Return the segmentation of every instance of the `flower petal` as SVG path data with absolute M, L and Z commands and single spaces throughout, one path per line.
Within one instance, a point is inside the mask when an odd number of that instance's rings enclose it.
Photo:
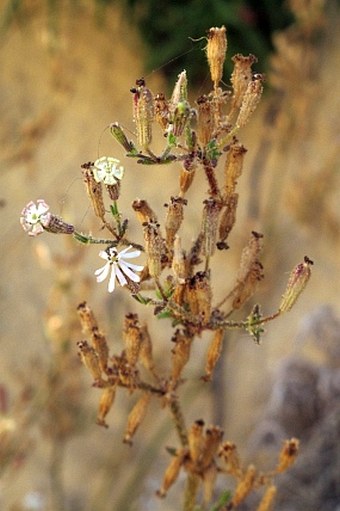
M 134 250 L 131 252 L 129 252 L 127 251 L 134 247 L 130 246 L 132 245 L 129 246 L 121 251 L 119 253 L 120 258 L 124 259 L 129 258 L 133 258 L 138 257 L 141 255 L 141 251 L 139 250 Z
M 98 283 L 103 282 L 107 277 L 109 273 L 110 269 L 110 263 L 106 263 L 104 266 L 98 269 L 94 272 Z
M 112 268 L 110 277 L 108 285 L 108 292 L 111 293 L 115 290 L 116 272 L 116 264 L 113 263 L 111 266 Z
M 124 261 L 121 261 L 120 264 L 120 268 L 124 274 L 130 278 L 133 282 L 140 282 L 140 276 L 136 274 L 128 267 Z
M 127 281 L 124 275 L 119 267 L 117 263 L 115 265 L 116 275 L 119 282 L 121 286 L 125 286 L 127 283 Z

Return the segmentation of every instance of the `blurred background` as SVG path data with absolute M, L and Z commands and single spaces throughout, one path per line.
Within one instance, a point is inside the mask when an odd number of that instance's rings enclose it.
M 178 510 L 181 480 L 164 502 L 154 497 L 169 459 L 164 447 L 178 445 L 167 414 L 154 402 L 131 448 L 121 441 L 134 396 L 120 395 L 108 418 L 109 430 L 95 426 L 98 393 L 77 357 L 76 344 L 82 337 L 75 311 L 80 301 L 89 300 L 115 351 L 121 350 L 120 332 L 124 314 L 132 309 L 148 320 L 157 356 L 165 365 L 169 346 L 169 325 L 157 323 L 121 289 L 109 297 L 104 286 L 94 284 L 93 270 L 99 267 L 97 249 L 80 247 L 52 235 L 29 240 L 19 225 L 20 212 L 27 202 L 43 197 L 53 211 L 83 230 L 101 235 L 89 209 L 79 165 L 103 155 L 125 158 L 105 128 L 115 120 L 134 132 L 130 87 L 143 75 L 153 92 L 170 92 L 180 70 L 187 69 L 192 99 L 210 88 L 204 52 L 206 29 L 225 24 L 229 42 L 224 81 L 228 87 L 232 56 L 237 52 L 257 55 L 256 71 L 266 73 L 266 94 L 250 125 L 238 137 L 248 150 L 239 186 L 240 200 L 237 223 L 230 238 L 231 250 L 218 261 L 220 270 L 216 279 L 216 294 L 223 293 L 222 285 L 233 279 L 243 247 L 252 229 L 265 233 L 264 276 L 255 299 L 267 314 L 276 310 L 291 269 L 307 255 L 315 262 L 311 282 L 293 310 L 268 326 L 260 347 L 243 334 L 227 335 L 224 355 L 211 388 L 199 381 L 209 340 L 204 337 L 197 345 L 186 374 L 189 383 L 183 389 L 189 422 L 200 419 L 223 426 L 224 438 L 237 443 L 245 462 L 254 461 L 260 469 L 272 467 L 282 440 L 295 435 L 301 439 L 301 453 L 295 468 L 280 480 L 277 510 L 340 510 L 340 441 L 340 303 L 339 299 L 340 239 L 340 47 L 338 3 L 324 0 L 258 1 L 233 0 L 157 2 L 150 0 L 109 1 L 1 0 L 0 21 L 0 179 L 1 256 L 0 459 L 0 509 L 15 511 L 64 511 Z M 158 211 L 177 190 L 178 175 L 174 168 L 141 169 L 129 159 L 124 180 L 121 207 L 131 221 L 131 237 L 141 236 L 129 204 L 137 197 L 147 198 Z M 192 207 L 189 237 L 196 232 L 200 221 Z M 195 191 L 190 189 L 189 202 L 195 205 Z M 252 501 L 245 509 L 255 509 Z

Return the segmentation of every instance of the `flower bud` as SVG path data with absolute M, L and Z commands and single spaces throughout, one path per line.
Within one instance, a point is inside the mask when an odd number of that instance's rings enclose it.
M 290 310 L 296 302 L 298 298 L 304 289 L 311 275 L 311 267 L 314 263 L 305 255 L 304 262 L 297 265 L 291 273 L 288 282 L 285 293 L 283 294 L 279 309 L 280 312 L 286 312 Z
M 263 85 L 264 77 L 260 74 L 255 74 L 253 78 L 249 83 L 245 92 L 239 114 L 235 124 L 237 128 L 241 128 L 245 126 L 248 122 L 251 116 L 255 110 L 261 98 L 263 90 Z
M 175 84 L 171 98 L 170 105 L 170 109 L 173 113 L 177 106 L 180 102 L 187 101 L 188 96 L 187 91 L 187 77 L 186 72 L 184 69 L 178 76 L 178 78 Z
M 144 392 L 134 406 L 129 415 L 126 429 L 123 441 L 126 443 L 132 443 L 131 440 L 144 418 L 146 414 L 148 405 L 150 401 L 151 397 L 150 393 Z
M 116 122 L 110 125 L 110 131 L 112 135 L 120 145 L 122 145 L 125 150 L 129 153 L 133 153 L 137 152 L 132 142 L 128 140 L 121 126 Z
M 223 67 L 226 55 L 227 48 L 226 29 L 223 25 L 221 28 L 210 28 L 208 35 L 208 43 L 206 48 L 206 52 L 212 80 L 215 88 L 221 80 L 223 75 Z
M 134 96 L 134 119 L 136 124 L 138 145 L 144 149 L 148 148 L 152 140 L 152 123 L 154 119 L 154 109 L 152 92 L 146 87 L 144 79 L 141 79 L 136 81 L 137 88 L 132 89 Z

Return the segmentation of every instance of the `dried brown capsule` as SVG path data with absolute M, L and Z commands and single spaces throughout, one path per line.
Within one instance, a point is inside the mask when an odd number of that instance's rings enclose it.
M 218 455 L 225 461 L 226 467 L 227 472 L 236 477 L 240 478 L 242 473 L 240 460 L 236 445 L 231 442 L 224 442 L 220 448 Z
M 91 332 L 91 339 L 92 345 L 96 352 L 97 353 L 100 367 L 103 372 L 107 371 L 108 358 L 109 354 L 109 350 L 105 335 L 100 332 L 98 328 L 94 327 Z
M 147 326 L 143 325 L 140 330 L 141 341 L 140 346 L 139 359 L 143 366 L 147 369 L 153 374 L 155 374 L 155 370 L 153 357 L 152 350 L 152 344 L 149 332 Z
M 163 93 L 158 93 L 154 98 L 155 119 L 164 131 L 167 129 L 169 121 L 169 105 Z
M 218 225 L 218 219 L 221 209 L 221 203 L 213 198 L 209 198 L 204 201 L 203 215 L 202 218 L 201 231 L 203 238 L 202 251 L 203 255 L 208 256 L 212 256 L 216 249 L 216 245 Z
M 219 447 L 224 434 L 222 429 L 217 426 L 212 426 L 206 430 L 205 436 L 204 457 L 204 466 L 206 467 L 210 466 L 217 453 Z
M 86 190 L 92 206 L 95 214 L 98 217 L 103 221 L 105 216 L 105 209 L 103 199 L 102 184 L 97 182 L 94 177 L 92 170 L 89 166 L 83 166 L 82 169 Z
M 190 356 L 190 352 L 192 340 L 192 338 L 187 335 L 179 330 L 177 330 L 172 338 L 172 342 L 176 343 L 171 351 L 172 355 L 171 378 L 174 384 L 176 384 L 181 375 L 183 369 L 189 360 Z
M 162 498 L 166 496 L 166 494 L 170 487 L 174 484 L 178 477 L 181 468 L 187 455 L 187 449 L 181 449 L 171 460 L 165 472 L 162 485 L 160 489 L 157 493 L 158 496 Z
M 184 207 L 187 203 L 187 200 L 177 196 L 178 197 L 171 197 L 169 206 L 167 204 L 167 213 L 165 221 L 166 242 L 169 250 L 173 248 L 175 236 L 180 227 L 184 217 L 184 213 L 183 211 Z
M 88 341 L 81 341 L 77 343 L 79 351 L 79 355 L 82 362 L 89 371 L 92 376 L 94 380 L 101 380 L 102 371 L 99 362 L 98 356 L 93 347 L 89 346 Z
M 305 255 L 304 262 L 297 265 L 291 273 L 288 282 L 285 293 L 283 294 L 279 309 L 280 312 L 286 312 L 290 310 L 296 302 L 298 298 L 304 289 L 311 276 L 311 267 L 314 263 Z
M 173 251 L 172 269 L 176 279 L 179 284 L 183 284 L 188 276 L 188 263 L 185 251 L 182 249 L 180 236 L 176 235 L 174 240 Z
M 223 26 L 220 28 L 215 27 L 210 29 L 208 33 L 208 43 L 206 48 L 206 52 L 212 80 L 215 88 L 221 80 L 223 75 L 223 67 L 226 55 L 227 47 L 226 28 Z
M 100 399 L 99 404 L 97 416 L 97 421 L 96 419 L 97 424 L 101 426 L 108 427 L 107 423 L 106 423 L 105 419 L 113 404 L 116 392 L 116 385 L 112 385 L 114 386 L 107 387 L 103 389 Z
M 206 381 L 210 381 L 211 376 L 218 361 L 220 357 L 222 350 L 224 334 L 224 329 L 219 329 L 214 332 L 214 335 L 209 347 L 205 367 L 205 374 L 203 378 Z
M 277 490 L 275 486 L 274 485 L 270 485 L 265 491 L 265 492 L 256 510 L 257 511 L 271 511 L 277 492 Z
M 148 405 L 152 396 L 148 393 L 143 393 L 139 399 L 134 406 L 129 415 L 126 429 L 123 442 L 127 443 L 131 443 L 131 440 L 144 418 L 146 414 Z
M 161 273 L 162 269 L 162 260 L 163 244 L 163 240 L 160 234 L 159 224 L 155 222 L 149 222 L 143 225 L 143 232 L 145 243 L 145 251 L 147 258 L 147 265 L 149 272 L 150 276 L 154 277 L 158 277 Z
M 261 98 L 263 90 L 263 83 L 264 79 L 263 75 L 256 74 L 248 85 L 245 93 L 243 99 L 239 114 L 235 124 L 236 124 L 236 127 L 241 128 L 245 126 L 248 122 L 251 116 L 255 110 Z
M 204 471 L 203 476 L 203 501 L 205 505 L 208 505 L 212 500 L 215 489 L 215 485 L 218 473 L 217 467 L 215 463 L 211 463 Z
M 188 438 L 190 458 L 195 464 L 202 462 L 204 454 L 205 443 L 206 441 L 205 437 L 203 433 L 204 427 L 204 420 L 197 420 L 191 427 L 188 433 Z
M 204 324 L 208 322 L 210 318 L 211 311 L 211 307 L 212 293 L 210 285 L 210 276 L 209 272 L 202 271 L 196 273 L 190 280 L 186 289 L 186 298 L 188 302 L 190 309 L 191 313 L 196 317 L 197 316 Z
M 295 438 L 289 439 L 291 440 L 286 440 L 280 453 L 278 466 L 276 468 L 276 473 L 281 473 L 287 470 L 295 461 L 298 454 L 299 446 L 299 440 Z
M 225 177 L 224 192 L 224 196 L 227 197 L 234 193 L 238 179 L 242 173 L 244 157 L 247 151 L 244 146 L 237 143 L 231 145 L 227 155 L 226 162 L 224 170 Z
M 138 360 L 142 340 L 141 329 L 139 323 L 137 314 L 130 313 L 125 316 L 123 331 L 123 338 L 125 345 L 125 350 L 127 362 L 133 367 L 135 366 Z
M 243 98 L 247 89 L 248 85 L 252 79 L 252 65 L 257 62 L 257 58 L 253 55 L 244 56 L 240 54 L 236 54 L 232 59 L 234 64 L 234 68 L 231 77 L 231 82 L 233 87 L 232 108 L 233 111 L 238 110 L 242 104 Z
M 73 233 L 75 229 L 73 225 L 71 224 L 66 223 L 63 219 L 53 214 L 51 214 L 48 222 L 44 226 L 44 230 L 51 233 L 58 234 L 71 234 Z
M 191 162 L 189 169 L 184 166 L 182 167 L 180 175 L 180 182 L 179 184 L 182 197 L 187 191 L 190 187 L 193 181 L 195 174 L 196 166 L 197 168 L 197 163 L 195 159 L 189 161 Z
M 202 147 L 205 147 L 212 139 L 214 135 L 215 130 L 214 113 L 214 106 L 209 97 L 205 95 L 201 95 L 197 100 L 198 114 L 198 120 L 197 133 L 198 139 Z
M 137 199 L 132 203 L 132 207 L 136 213 L 137 217 L 141 224 L 142 224 L 153 221 L 153 222 L 157 222 L 157 216 L 155 212 L 154 212 L 146 200 L 141 199 Z
M 134 105 L 134 119 L 136 124 L 138 145 L 145 149 L 148 148 L 152 140 L 152 125 L 154 118 L 154 108 L 152 91 L 146 87 L 144 79 L 141 79 L 136 82 L 137 87 L 133 89 L 132 88 Z
M 98 325 L 93 312 L 91 308 L 88 305 L 86 301 L 84 301 L 78 305 L 77 310 L 82 328 L 83 333 L 91 333 L 94 328 L 98 328 Z
M 233 505 L 235 507 L 245 500 L 254 487 L 256 473 L 256 469 L 253 465 L 249 465 L 245 473 L 242 478 L 237 485 L 231 502 Z
M 225 206 L 223 210 L 222 210 L 219 227 L 219 242 L 224 242 L 228 237 L 235 223 L 236 219 L 237 206 L 239 197 L 238 193 L 233 193 L 230 195 L 228 195 L 224 201 Z

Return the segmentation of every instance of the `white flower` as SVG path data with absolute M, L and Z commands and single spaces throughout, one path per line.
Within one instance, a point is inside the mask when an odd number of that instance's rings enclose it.
M 37 199 L 36 204 L 31 200 L 24 208 L 21 213 L 20 222 L 24 230 L 31 236 L 36 236 L 42 233 L 49 224 L 52 216 L 49 212 L 49 206 L 41 199 Z
M 99 283 L 104 281 L 108 276 L 111 269 L 111 274 L 109 278 L 108 289 L 110 293 L 114 291 L 115 287 L 116 277 L 121 287 L 129 283 L 126 277 L 134 282 L 140 282 L 140 276 L 133 272 L 142 270 L 143 266 L 134 264 L 125 260 L 137 257 L 142 253 L 138 250 L 134 250 L 130 252 L 129 251 L 132 247 L 131 245 L 119 252 L 115 247 L 111 247 L 104 251 L 99 252 L 100 257 L 107 261 L 105 265 L 95 271 L 96 279 Z
M 107 185 L 113 185 L 117 183 L 117 180 L 121 180 L 124 174 L 124 167 L 120 165 L 120 161 L 118 159 L 111 157 L 105 157 L 105 156 L 98 159 L 94 162 L 93 173 L 94 177 L 97 182 L 102 182 Z

